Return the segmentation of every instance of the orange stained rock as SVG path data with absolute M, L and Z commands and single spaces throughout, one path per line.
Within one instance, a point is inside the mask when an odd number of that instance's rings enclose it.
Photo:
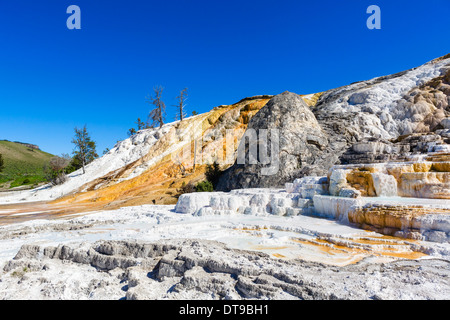
M 363 228 L 385 233 L 393 234 L 398 231 L 414 231 L 415 229 L 414 224 L 417 217 L 428 214 L 450 214 L 450 210 L 444 209 L 427 208 L 422 206 L 411 206 L 379 205 L 373 205 L 361 208 L 356 208 L 348 213 L 349 222 Z
M 404 165 L 387 168 L 387 173 L 393 176 L 398 181 L 396 182 L 400 182 L 400 178 L 403 173 L 415 172 L 414 170 L 414 166 L 411 164 L 406 164 Z
M 6 205 L 0 205 L 0 211 L 7 210 L 9 212 L 0 214 L 0 225 L 5 225 L 13 223 L 18 223 L 38 219 L 63 219 L 76 214 L 83 214 L 89 212 L 104 210 L 105 203 L 89 204 L 83 204 L 79 203 L 75 204 L 70 204 L 66 203 L 60 204 L 54 204 L 47 202 L 31 202 L 27 203 Z
M 446 162 L 450 161 L 450 153 L 441 153 L 433 155 L 428 155 L 425 159 L 425 160 L 430 161 L 442 162 Z
M 433 161 L 431 170 L 439 172 L 450 172 L 450 158 L 449 161 L 443 162 L 434 162 Z
M 52 202 L 56 204 L 65 202 L 68 203 L 99 203 L 108 204 L 108 209 L 116 208 L 115 203 L 119 206 L 150 204 L 176 204 L 178 191 L 184 182 L 185 184 L 191 181 L 199 181 L 204 178 L 205 166 L 198 166 L 194 172 L 186 176 L 172 176 L 167 174 L 167 170 L 173 165 L 171 162 L 164 162 L 136 177 L 101 189 L 84 192 L 62 198 Z
M 406 197 L 428 198 L 441 199 L 450 199 L 450 172 L 416 172 L 410 173 L 403 173 L 400 177 L 398 187 L 399 195 Z
M 319 250 L 330 255 L 339 255 L 346 254 L 352 256 L 358 256 L 359 258 L 351 261 L 351 263 L 355 263 L 359 261 L 363 258 L 371 255 L 378 256 L 386 256 L 407 259 L 415 259 L 427 256 L 425 253 L 414 251 L 409 249 L 405 249 L 404 242 L 399 238 L 389 237 L 392 239 L 396 239 L 400 242 L 397 244 L 398 248 L 395 248 L 396 244 L 388 244 L 390 246 L 382 246 L 387 245 L 384 241 L 371 240 L 361 241 L 361 239 L 347 239 L 348 242 L 351 247 L 344 245 L 345 242 L 340 242 L 337 244 L 329 240 L 321 239 L 308 240 L 300 239 L 291 239 L 292 241 L 315 247 Z M 359 246 L 353 246 L 353 244 L 361 243 L 370 245 L 369 247 Z
M 365 171 L 353 170 L 347 174 L 346 179 L 347 177 L 347 183 L 352 187 L 360 191 L 362 196 L 376 196 L 376 194 L 373 182 L 373 178 L 370 171 Z
M 416 162 L 418 163 L 414 163 L 413 166 L 414 172 L 427 172 L 431 170 L 432 164 L 433 163 L 427 162 Z

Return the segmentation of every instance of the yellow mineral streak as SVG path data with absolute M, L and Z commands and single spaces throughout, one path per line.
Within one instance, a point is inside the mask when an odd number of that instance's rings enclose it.
M 394 177 L 397 181 L 399 184 L 401 181 L 401 177 L 403 173 L 406 173 L 415 172 L 414 167 L 414 165 L 410 164 L 405 164 L 405 165 L 388 168 L 387 169 L 387 173 L 394 176 Z
M 322 92 L 318 93 L 305 95 L 301 95 L 302 98 L 308 106 L 313 107 L 317 104 L 317 102 L 322 94 L 324 93 Z
M 418 162 L 413 164 L 413 168 L 414 172 L 429 172 L 431 170 L 432 164 L 433 163 L 427 162 Z

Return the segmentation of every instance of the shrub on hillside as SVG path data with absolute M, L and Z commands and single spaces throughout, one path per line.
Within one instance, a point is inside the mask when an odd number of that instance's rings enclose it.
M 69 165 L 70 159 L 66 157 L 60 157 L 56 156 L 56 157 L 51 158 L 48 164 L 45 164 L 43 168 L 45 179 L 53 185 L 58 185 L 62 184 L 67 180 L 67 176 L 65 172 L 65 168 Z
M 187 184 L 183 181 L 182 185 L 177 191 L 179 196 L 180 195 L 187 193 L 191 193 L 196 192 L 196 189 L 192 182 L 190 182 Z
M 1 173 L 4 168 L 4 162 L 2 154 L 0 154 L 0 171 Z
M 199 183 L 198 183 L 195 188 L 196 192 L 213 192 L 214 190 L 213 184 L 209 181 L 203 181 Z

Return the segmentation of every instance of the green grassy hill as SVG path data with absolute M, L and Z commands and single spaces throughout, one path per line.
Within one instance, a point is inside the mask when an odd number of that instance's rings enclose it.
M 5 168 L 0 173 L 0 188 L 12 188 L 24 185 L 33 186 L 45 181 L 44 179 L 43 168 L 44 164 L 48 162 L 53 155 L 20 143 L 13 142 L 2 140 L 4 141 L 0 141 L 0 154 L 2 154 Z

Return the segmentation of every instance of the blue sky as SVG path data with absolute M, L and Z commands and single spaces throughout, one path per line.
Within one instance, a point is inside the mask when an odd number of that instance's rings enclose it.
M 165 88 L 163 95 L 167 107 L 167 122 L 173 121 L 175 98 L 181 89 L 188 87 L 188 111 L 206 112 L 218 105 L 234 103 L 245 97 L 261 94 L 277 94 L 287 90 L 301 94 L 318 92 L 355 82 L 412 68 L 450 52 L 450 0 L 411 1 L 359 0 L 310 1 L 182 0 L 147 1 L 53 0 L 17 0 L 0 2 L 0 138 L 38 144 L 44 150 L 53 154 L 72 153 L 73 127 L 86 125 L 100 152 L 127 137 L 127 131 L 139 117 L 145 119 L 150 109 L 144 98 L 159 84 Z M 368 30 L 366 8 L 373 3 L 381 8 L 381 30 Z M 81 10 L 81 30 L 68 30 L 66 8 L 77 4 Z

